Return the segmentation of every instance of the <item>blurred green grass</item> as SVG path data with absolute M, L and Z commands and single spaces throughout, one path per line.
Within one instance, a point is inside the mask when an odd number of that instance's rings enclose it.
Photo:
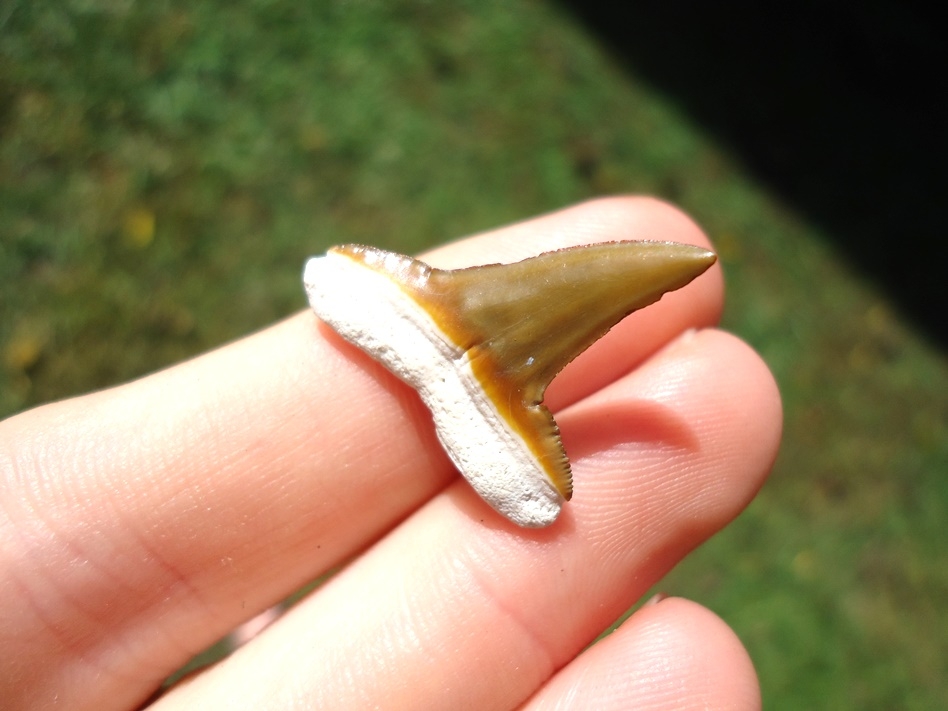
M 821 232 L 756 184 L 667 98 L 613 61 L 558 7 L 526 0 L 514 2 L 209 3 L 33 0 L 7 3 L 0 15 L 0 415 L 141 375 L 257 329 L 305 305 L 299 280 L 303 260 L 333 243 L 357 240 L 408 252 L 604 193 L 641 192 L 662 195 L 686 208 L 716 241 L 728 279 L 729 301 L 724 324 L 757 347 L 778 377 L 786 404 L 786 440 L 772 480 L 745 514 L 668 576 L 660 588 L 696 599 L 722 615 L 740 634 L 757 664 L 768 709 L 829 707 L 930 709 L 948 697 L 948 485 L 948 362 L 907 326 L 882 295 L 839 259 Z

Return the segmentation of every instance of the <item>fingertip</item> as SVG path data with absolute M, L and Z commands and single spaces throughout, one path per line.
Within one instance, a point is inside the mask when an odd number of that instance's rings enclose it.
M 757 484 L 748 492 L 755 493 L 770 471 L 779 448 L 782 431 L 782 405 L 778 385 L 769 367 L 756 350 L 736 335 L 718 329 L 705 329 L 685 332 L 658 354 L 649 365 L 654 368 L 651 387 L 664 397 L 689 402 L 688 421 L 702 424 L 703 438 L 711 451 L 717 451 L 720 456 L 719 463 L 726 468 L 715 476 L 733 474 L 742 480 L 750 476 Z
M 592 525 L 609 547 L 619 545 L 624 536 L 635 534 L 615 522 L 635 521 L 639 530 L 687 530 L 690 536 L 680 542 L 689 550 L 734 518 L 763 486 L 779 448 L 782 418 L 779 393 L 770 371 L 755 351 L 737 337 L 715 328 L 685 332 L 637 369 L 557 415 L 565 447 L 573 462 L 576 493 L 570 505 L 575 515 L 591 516 Z M 668 548 L 656 553 L 669 567 L 678 561 Z M 675 457 L 675 466 L 669 468 L 670 457 Z
M 782 400 L 775 376 L 761 356 L 754 348 L 734 334 L 715 329 L 710 329 L 699 334 L 699 338 L 710 346 L 703 348 L 697 344 L 692 353 L 706 360 L 707 378 L 717 378 L 720 397 L 716 403 L 711 398 L 704 401 L 704 411 L 697 414 L 707 422 L 716 423 L 721 430 L 721 439 L 736 431 L 743 435 L 733 445 L 740 447 L 747 471 L 758 473 L 761 485 L 772 468 L 780 447 L 783 424 Z
M 617 630 L 616 644 L 636 653 L 651 669 L 650 680 L 655 683 L 653 692 L 666 694 L 670 704 L 657 704 L 655 707 L 709 709 L 759 709 L 761 705 L 759 684 L 752 660 L 736 633 L 718 616 L 700 604 L 683 598 L 670 597 L 656 604 L 641 609 Z M 685 684 L 686 698 L 681 700 L 683 680 Z
M 604 709 L 644 708 L 655 709 L 739 709 L 753 711 L 761 707 L 759 684 L 751 659 L 735 633 L 716 615 L 699 604 L 680 598 L 667 598 L 655 604 L 643 606 L 613 633 L 595 645 L 563 669 L 526 704 L 527 709 L 576 707 Z

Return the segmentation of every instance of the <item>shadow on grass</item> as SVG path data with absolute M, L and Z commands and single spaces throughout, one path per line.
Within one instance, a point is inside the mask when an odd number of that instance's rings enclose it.
M 854 6 L 839 2 L 778 4 L 704 3 L 681 0 L 646 0 L 629 4 L 600 0 L 565 0 L 564 6 L 604 40 L 615 56 L 674 100 L 737 155 L 757 179 L 825 232 L 850 261 L 884 288 L 903 313 L 942 347 L 948 346 L 948 330 L 943 319 L 944 293 L 943 268 L 948 262 L 948 213 L 942 206 L 947 191 L 948 108 L 929 74 L 945 64 L 945 45 L 938 36 L 932 11 L 914 3 L 879 0 Z

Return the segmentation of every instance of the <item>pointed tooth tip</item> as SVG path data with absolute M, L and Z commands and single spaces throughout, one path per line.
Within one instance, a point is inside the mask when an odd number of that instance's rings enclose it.
M 718 259 L 717 255 L 714 251 L 702 247 L 698 247 L 699 253 L 696 258 L 706 262 L 709 266 L 714 263 Z
M 682 287 L 705 272 L 716 262 L 717 256 L 714 252 L 703 247 L 689 244 L 669 242 L 653 243 L 644 254 L 647 271 L 642 274 L 653 280 L 653 284 L 664 284 L 663 291 L 672 291 Z
M 673 263 L 681 268 L 683 272 L 689 273 L 696 277 L 712 266 L 718 259 L 717 254 L 713 251 L 703 247 L 688 244 L 668 243 L 671 248 L 665 255 L 669 263 Z
M 716 253 L 710 250 L 699 248 L 702 250 L 695 255 L 695 262 L 702 266 L 705 270 L 711 266 L 717 261 L 718 257 Z

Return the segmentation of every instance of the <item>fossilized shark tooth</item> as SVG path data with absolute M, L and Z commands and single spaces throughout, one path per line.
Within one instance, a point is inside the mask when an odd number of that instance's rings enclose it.
M 575 247 L 547 253 L 512 264 L 497 264 L 452 270 L 439 270 L 410 257 L 362 245 L 340 245 L 306 263 L 303 282 L 315 314 L 345 339 L 358 346 L 415 389 L 431 411 L 438 438 L 455 465 L 483 499 L 504 516 L 524 527 L 545 527 L 554 521 L 572 492 L 571 470 L 554 419 L 542 402 L 547 385 L 562 368 L 628 314 L 658 300 L 666 292 L 680 288 L 710 267 L 716 259 L 714 253 L 695 246 L 674 243 L 625 241 Z

